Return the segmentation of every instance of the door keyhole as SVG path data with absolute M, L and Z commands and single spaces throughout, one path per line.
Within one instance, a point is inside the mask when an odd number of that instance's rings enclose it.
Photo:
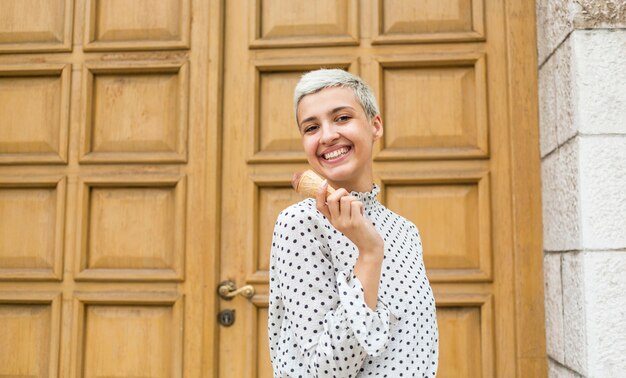
M 227 327 L 231 326 L 234 323 L 235 319 L 235 311 L 231 309 L 226 309 L 221 311 L 218 315 L 218 320 L 221 325 Z

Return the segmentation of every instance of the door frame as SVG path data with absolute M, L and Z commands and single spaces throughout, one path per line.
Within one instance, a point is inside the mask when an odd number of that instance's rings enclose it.
M 545 336 L 543 255 L 543 241 L 539 143 L 537 69 L 535 2 L 531 0 L 505 0 L 507 58 L 508 96 L 508 118 L 510 141 L 510 159 L 512 207 L 512 229 L 514 252 L 515 315 L 517 375 L 521 377 L 547 377 L 547 360 Z M 514 162 L 525 162 L 518 165 Z

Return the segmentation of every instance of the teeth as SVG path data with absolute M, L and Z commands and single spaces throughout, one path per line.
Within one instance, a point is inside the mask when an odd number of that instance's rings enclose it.
M 344 147 L 339 149 L 323 155 L 326 160 L 332 159 L 343 155 L 347 153 L 348 152 L 348 148 L 346 147 Z

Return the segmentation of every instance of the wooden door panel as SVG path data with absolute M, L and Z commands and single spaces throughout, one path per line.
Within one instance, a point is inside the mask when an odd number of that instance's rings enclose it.
M 48 377 L 55 376 L 58 368 L 58 354 L 60 342 L 61 308 L 61 296 L 55 293 L 39 292 L 24 293 L 14 292 L 1 292 L 0 297 L 0 337 L 3 341 L 0 345 L 0 376 L 21 377 Z
M 36 0 L 5 0 L 0 3 L 0 53 L 5 52 L 65 51 L 71 50 L 71 38 L 74 0 L 52 0 L 43 2 Z
M 81 133 L 81 162 L 186 162 L 189 97 L 188 62 L 183 61 L 156 62 L 136 62 L 90 63 L 85 65 L 83 78 L 85 83 L 83 111 L 85 115 L 84 127 Z
M 484 171 L 441 170 L 435 174 L 423 171 L 417 172 L 409 166 L 405 166 L 406 171 L 395 173 L 378 169 L 382 184 L 382 199 L 390 209 L 404 216 L 419 227 L 424 247 L 424 259 L 431 282 L 446 282 L 491 281 L 493 277 L 492 272 L 492 246 L 490 181 L 488 173 Z
M 139 295 L 131 292 L 115 294 L 90 294 L 78 293 L 75 297 L 75 312 L 74 319 L 76 326 L 76 374 L 85 377 L 117 376 L 128 377 L 146 376 L 151 377 L 182 377 L 183 351 L 183 297 L 175 294 L 151 293 L 144 292 Z
M 58 176 L 50 177 L 10 178 L 0 179 L 0 280 L 60 280 L 62 275 L 62 264 L 64 240 L 66 180 Z
M 415 1 L 397 0 L 375 0 L 374 11 L 376 24 L 374 44 L 398 43 L 440 42 L 451 41 L 476 40 L 484 39 L 484 0 L 446 0 L 442 1 L 432 0 Z
M 77 228 L 82 231 L 77 237 L 77 243 L 80 253 L 75 266 L 75 277 L 79 280 L 122 280 L 140 281 L 144 280 L 169 281 L 180 281 L 184 279 L 184 265 L 186 251 L 187 195 L 185 177 L 153 177 L 145 176 L 140 178 L 136 177 L 119 178 L 95 177 L 80 179 L 78 196 L 81 200 Z
M 375 160 L 394 159 L 413 159 L 430 158 L 437 159 L 470 157 L 475 158 L 488 156 L 488 135 L 486 79 L 485 58 L 483 54 L 450 53 L 447 58 L 440 54 L 430 57 L 424 54 L 410 56 L 376 57 L 380 65 L 377 81 L 380 105 L 385 124 L 385 134 L 381 143 L 381 151 L 376 155 Z
M 437 307 L 437 317 L 440 329 L 440 337 L 442 341 L 440 345 L 440 359 L 441 367 L 438 376 L 443 377 L 481 377 L 481 363 L 480 314 L 477 308 L 467 307 Z
M 69 123 L 69 105 L 71 64 L 0 65 L 0 128 L 3 132 L 0 136 L 0 163 L 61 163 L 67 161 L 67 142 Z
M 107 50 L 143 50 L 189 48 L 190 18 L 190 0 L 163 0 L 159 1 L 145 0 L 137 0 L 130 2 L 122 0 L 86 0 L 85 13 L 86 24 L 84 37 L 85 41 L 84 49 L 88 51 Z
M 490 294 L 471 293 L 466 292 L 462 295 L 454 294 L 437 294 L 437 316 L 440 340 L 439 349 L 439 364 L 438 377 L 490 377 L 495 376 L 494 369 L 493 332 L 493 309 L 492 298 Z
M 272 48 L 290 46 L 350 45 L 358 43 L 358 0 L 323 0 L 312 3 L 305 0 L 254 0 L 249 8 L 250 16 L 250 46 L 256 48 Z

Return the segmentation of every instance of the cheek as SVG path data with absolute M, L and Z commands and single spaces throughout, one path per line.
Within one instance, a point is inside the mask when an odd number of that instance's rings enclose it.
M 370 139 L 363 138 L 358 143 L 359 147 L 357 153 L 360 155 L 370 155 L 373 151 L 373 147 L 374 141 Z
M 303 138 L 302 143 L 303 141 L 303 147 L 305 154 L 307 160 L 310 165 L 315 166 L 319 164 L 317 156 L 317 151 L 318 145 L 317 141 L 313 138 L 309 137 L 310 138 Z
M 317 146 L 315 142 L 310 138 L 303 138 L 302 142 L 304 151 L 306 155 L 315 154 L 316 154 L 316 150 Z

